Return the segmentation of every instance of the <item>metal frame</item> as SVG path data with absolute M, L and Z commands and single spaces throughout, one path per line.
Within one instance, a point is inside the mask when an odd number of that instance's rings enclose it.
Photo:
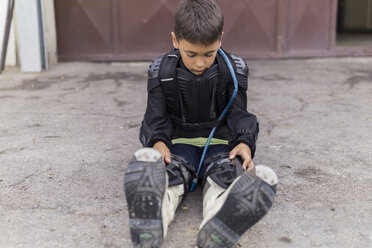
M 8 44 L 9 37 L 12 19 L 13 15 L 14 5 L 14 0 L 9 0 L 8 3 L 8 8 L 6 16 L 6 20 L 4 32 L 2 47 L 2 50 L 0 60 L 0 73 L 4 70 L 5 66 L 5 62 Z

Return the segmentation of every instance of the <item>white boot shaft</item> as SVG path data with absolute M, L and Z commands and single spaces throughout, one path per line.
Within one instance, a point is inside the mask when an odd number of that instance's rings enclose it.
M 163 234 L 164 238 L 166 236 L 169 224 L 173 221 L 175 214 L 176 210 L 178 206 L 182 200 L 184 193 L 184 185 L 182 184 L 183 185 L 178 185 L 169 187 L 167 186 L 164 196 L 162 206 L 162 214 L 163 230 L 164 230 Z M 167 180 L 168 182 L 168 178 L 167 176 Z
M 225 201 L 228 194 L 227 189 L 223 188 L 216 183 L 209 177 L 208 176 L 206 185 L 204 186 L 203 199 L 203 220 L 200 226 L 201 230 L 202 226 L 214 216 L 222 206 Z

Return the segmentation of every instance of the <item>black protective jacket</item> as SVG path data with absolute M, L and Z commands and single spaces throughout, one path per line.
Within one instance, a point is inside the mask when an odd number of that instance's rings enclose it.
M 231 146 L 235 146 L 243 142 L 250 147 L 253 157 L 255 152 L 257 136 L 259 131 L 256 116 L 248 112 L 246 108 L 247 104 L 248 68 L 243 59 L 237 56 L 227 54 L 235 70 L 239 85 L 238 92 L 234 101 L 224 119 L 218 123 L 217 120 L 232 95 L 234 89 L 233 80 L 221 55 L 217 54 L 215 63 L 200 76 L 193 75 L 184 65 L 177 49 L 156 59 L 152 63 L 148 71 L 148 95 L 147 106 L 140 132 L 140 140 L 144 147 L 151 147 L 158 141 L 162 141 L 168 146 L 172 145 L 172 139 L 181 138 L 208 137 L 213 125 L 219 125 L 214 137 L 227 140 Z

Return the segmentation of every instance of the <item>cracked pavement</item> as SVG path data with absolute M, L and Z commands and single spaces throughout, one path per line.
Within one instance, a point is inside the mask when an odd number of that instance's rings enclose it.
M 50 70 L 37 74 L 21 74 L 17 68 L 7 68 L 0 78 L 0 247 L 131 247 L 125 198 L 123 190 L 123 177 L 127 164 L 135 150 L 139 148 L 138 133 L 146 105 L 146 80 L 148 63 L 59 63 Z M 372 161 L 372 58 L 325 58 L 319 59 L 285 60 L 247 60 L 250 71 L 248 109 L 257 115 L 260 125 L 255 164 L 266 164 L 273 168 L 279 176 L 278 192 L 275 204 L 267 216 L 244 234 L 238 243 L 238 247 L 369 247 L 372 242 Z M 202 212 L 200 187 L 193 193 L 187 195 L 177 212 L 163 247 L 194 247 Z

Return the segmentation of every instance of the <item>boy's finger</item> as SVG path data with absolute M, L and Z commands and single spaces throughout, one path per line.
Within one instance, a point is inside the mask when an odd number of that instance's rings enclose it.
M 167 164 L 171 163 L 171 156 L 169 151 L 166 151 L 165 154 L 165 159 L 166 163 L 169 163 Z
M 230 160 L 234 159 L 237 153 L 235 150 L 232 150 L 230 153 L 229 158 Z
M 248 165 L 248 170 L 250 170 L 254 169 L 254 164 L 252 160 L 250 160 L 250 163 Z
M 166 162 L 167 164 L 167 159 L 164 153 L 162 156 L 162 159 L 165 164 Z
M 245 160 L 242 166 L 243 170 L 246 171 L 249 167 L 249 161 Z

